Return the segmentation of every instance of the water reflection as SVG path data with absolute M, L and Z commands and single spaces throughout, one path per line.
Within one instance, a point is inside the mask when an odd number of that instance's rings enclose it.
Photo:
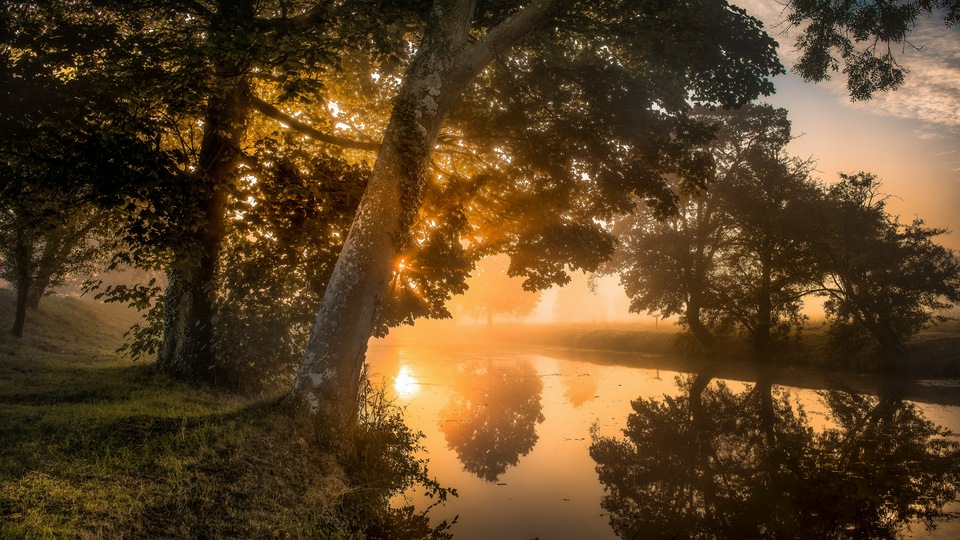
M 588 371 L 584 371 L 579 368 L 573 369 L 568 368 L 561 370 L 561 375 L 560 380 L 564 387 L 564 397 L 573 407 L 578 408 L 582 406 L 586 403 L 595 399 L 599 390 L 599 378 L 596 373 L 592 373 Z
M 709 374 L 677 379 L 681 394 L 655 399 L 635 399 L 622 439 L 594 435 L 590 451 L 605 492 L 602 502 L 616 535 L 625 538 L 896 538 L 913 522 L 931 528 L 939 521 L 957 517 L 944 511 L 944 505 L 956 499 L 960 480 L 960 448 L 953 434 L 927 420 L 918 406 L 892 395 L 877 397 L 837 391 L 818 392 L 826 416 L 823 427 L 816 427 L 790 393 L 774 389 L 768 376 L 742 391 L 735 391 L 722 382 L 712 383 Z
M 398 397 L 409 398 L 414 396 L 420 391 L 420 385 L 409 366 L 405 365 L 401 365 L 397 374 L 394 378 L 394 382 L 393 387 Z
M 455 451 L 465 470 L 486 481 L 496 482 L 503 473 L 531 451 L 538 439 L 535 426 L 544 421 L 541 402 L 543 383 L 530 362 L 518 362 L 507 365 L 497 365 L 489 361 L 467 365 L 457 372 L 453 398 L 440 411 L 440 428 L 446 439 L 448 447 Z

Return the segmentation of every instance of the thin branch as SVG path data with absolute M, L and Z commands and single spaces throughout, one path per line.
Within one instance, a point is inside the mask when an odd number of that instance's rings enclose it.
M 376 152 L 381 146 L 379 142 L 362 142 L 322 132 L 312 126 L 293 117 L 271 104 L 256 96 L 248 96 L 250 105 L 257 111 L 274 120 L 319 142 L 347 148 Z
M 301 30 L 316 26 L 324 21 L 326 10 L 319 6 L 317 6 L 299 15 L 292 17 L 281 17 L 256 21 L 257 29 L 262 32 L 277 32 L 284 33 L 293 30 Z

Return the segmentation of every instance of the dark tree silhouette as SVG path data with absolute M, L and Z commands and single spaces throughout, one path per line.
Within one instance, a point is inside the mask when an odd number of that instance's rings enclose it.
M 837 345 L 848 353 L 871 343 L 879 349 L 887 368 L 907 354 L 906 342 L 921 329 L 944 318 L 937 314 L 960 301 L 960 263 L 955 252 L 934 243 L 933 239 L 945 233 L 943 229 L 925 227 L 919 218 L 906 225 L 887 212 L 880 182 L 874 175 L 862 172 L 854 175 L 842 174 L 839 182 L 827 188 L 825 200 L 816 220 L 816 262 L 821 280 L 821 291 L 826 297 L 825 307 L 832 326 L 832 335 Z
M 817 188 L 807 176 L 807 165 L 792 161 L 782 153 L 791 136 L 785 110 L 764 106 L 749 106 L 737 111 L 701 112 L 703 118 L 714 123 L 719 132 L 710 150 L 717 164 L 716 180 L 706 190 L 684 194 L 678 215 L 660 219 L 656 214 L 642 210 L 618 220 L 612 230 L 619 240 L 618 250 L 603 271 L 618 274 L 631 302 L 631 311 L 681 316 L 680 320 L 706 349 L 712 349 L 718 337 L 739 330 L 748 335 L 756 355 L 765 356 L 773 343 L 787 336 L 789 328 L 800 325 L 802 298 L 815 280 L 808 226 L 809 205 L 817 198 Z
M 951 516 L 943 507 L 955 499 L 960 489 L 960 446 L 951 432 L 927 420 L 917 405 L 894 397 L 874 397 L 835 391 L 820 393 L 827 410 L 827 426 L 816 429 L 788 392 L 774 389 L 768 376 L 752 388 L 736 394 L 721 382 L 711 386 L 709 374 L 678 381 L 681 395 L 635 400 L 622 439 L 594 436 L 590 450 L 606 492 L 601 505 L 610 513 L 611 527 L 622 538 L 897 538 L 906 526 L 919 523 L 929 527 Z

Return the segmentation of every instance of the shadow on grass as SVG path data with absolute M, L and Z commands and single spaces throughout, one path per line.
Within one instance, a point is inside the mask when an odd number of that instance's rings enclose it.
M 413 458 L 420 436 L 405 429 L 398 411 L 385 406 L 373 412 L 367 428 L 358 429 L 348 452 L 332 453 L 316 427 L 296 416 L 282 396 L 250 398 L 193 387 L 167 378 L 148 365 L 136 364 L 114 356 L 74 358 L 19 345 L 14 355 L 0 355 L 0 524 L 0 538 L 352 538 L 360 536 L 390 538 L 444 538 L 443 528 L 431 527 L 425 515 L 409 509 L 389 509 L 389 497 L 411 485 L 430 481 L 424 463 Z

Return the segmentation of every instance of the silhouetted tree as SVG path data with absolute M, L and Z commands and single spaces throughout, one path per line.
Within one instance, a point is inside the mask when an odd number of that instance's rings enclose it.
M 960 263 L 955 252 L 936 244 L 933 239 L 945 233 L 944 229 L 926 227 L 918 218 L 907 226 L 888 213 L 880 183 L 874 175 L 862 172 L 854 175 L 842 174 L 839 182 L 827 188 L 824 206 L 817 219 L 817 264 L 822 277 L 822 292 L 827 298 L 825 305 L 835 339 L 850 346 L 863 345 L 865 335 L 879 348 L 887 364 L 906 354 L 905 344 L 916 332 L 943 317 L 937 314 L 960 301 Z
M 821 81 L 830 77 L 831 73 L 841 71 L 846 78 L 848 91 L 853 100 L 866 100 L 871 98 L 874 92 L 896 90 L 903 83 L 907 70 L 897 62 L 896 51 L 912 46 L 908 38 L 920 16 L 934 16 L 942 19 L 948 28 L 960 23 L 960 3 L 956 0 L 908 0 L 894 3 L 874 0 L 859 2 L 850 2 L 843 0 L 790 0 L 786 5 L 787 22 L 800 28 L 795 41 L 798 50 L 802 52 L 793 69 L 807 81 Z
M 762 355 L 769 351 L 771 341 L 785 336 L 789 328 L 800 324 L 801 299 L 815 279 L 807 220 L 810 206 L 818 194 L 815 186 L 808 178 L 805 164 L 792 161 L 782 153 L 791 136 L 785 110 L 764 106 L 748 106 L 738 111 L 701 113 L 704 118 L 714 122 L 719 132 L 711 150 L 718 167 L 716 179 L 705 191 L 685 193 L 678 215 L 663 218 L 644 210 L 619 219 L 612 228 L 619 241 L 618 250 L 603 271 L 619 274 L 634 312 L 647 311 L 665 316 L 680 315 L 680 321 L 708 351 L 719 337 L 739 329 L 749 336 L 756 354 Z
M 523 289 L 523 280 L 518 277 L 511 277 L 509 273 L 510 259 L 505 255 L 497 255 L 484 258 L 479 261 L 466 284 L 468 288 L 466 293 L 452 300 L 452 309 L 469 314 L 485 316 L 488 328 L 492 327 L 495 314 L 519 316 L 527 315 L 534 310 L 539 303 L 542 295 L 539 291 L 528 291 Z

